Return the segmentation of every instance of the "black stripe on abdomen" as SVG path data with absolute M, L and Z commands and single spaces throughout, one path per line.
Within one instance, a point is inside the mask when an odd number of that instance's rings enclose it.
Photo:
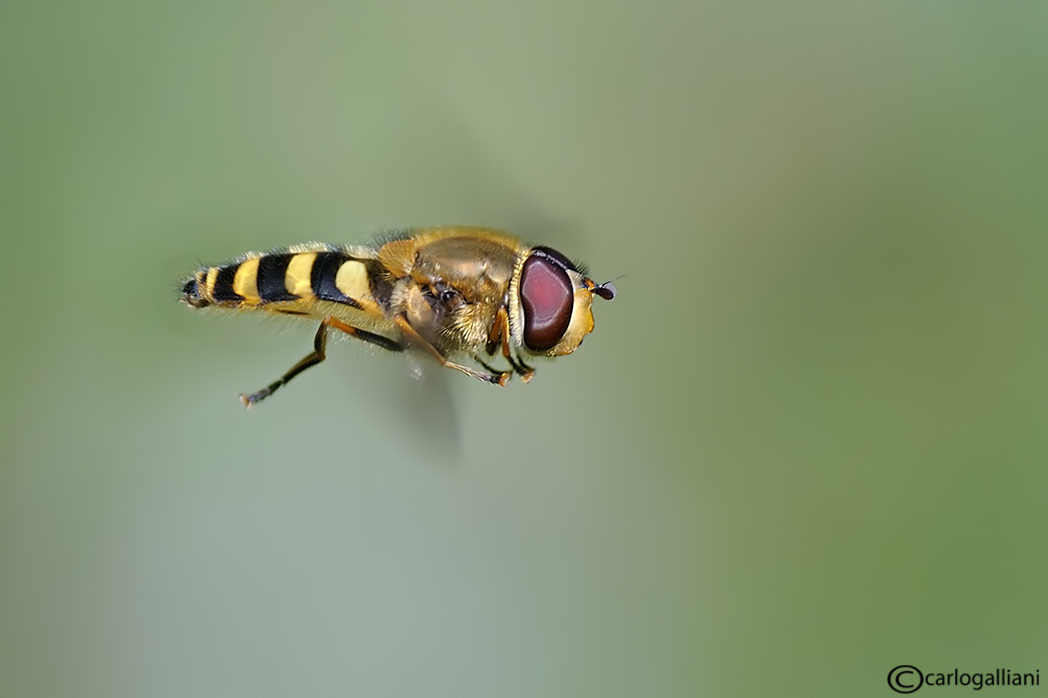
M 343 263 L 350 259 L 339 252 L 319 252 L 316 256 L 311 269 L 311 284 L 314 295 L 320 299 L 345 304 L 357 308 L 361 307 L 357 301 L 343 293 L 336 285 L 336 280 L 338 272 Z
M 245 299 L 233 290 L 233 283 L 239 264 L 231 264 L 219 268 L 210 294 L 215 302 L 243 301 Z
M 288 265 L 295 254 L 291 253 L 281 253 L 262 256 L 259 260 L 256 278 L 257 292 L 262 302 L 297 301 L 299 297 L 287 291 L 285 280 Z

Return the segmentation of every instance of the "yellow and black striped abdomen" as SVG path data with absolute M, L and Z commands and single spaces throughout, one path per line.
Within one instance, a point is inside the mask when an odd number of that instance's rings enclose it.
M 194 276 L 184 281 L 181 292 L 182 301 L 193 307 L 217 306 L 226 308 L 259 309 L 293 315 L 341 315 L 350 307 L 376 318 L 383 317 L 391 289 L 378 261 L 361 252 L 325 246 L 310 246 L 259 254 L 249 254 L 230 263 L 198 270 Z

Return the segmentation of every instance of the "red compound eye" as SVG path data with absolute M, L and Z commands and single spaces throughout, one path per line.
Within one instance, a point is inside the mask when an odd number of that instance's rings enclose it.
M 574 289 L 565 269 L 556 259 L 549 256 L 543 251 L 536 250 L 523 265 L 520 293 L 524 314 L 524 341 L 528 348 L 537 351 L 545 351 L 556 345 L 564 335 L 570 323 L 574 299 Z

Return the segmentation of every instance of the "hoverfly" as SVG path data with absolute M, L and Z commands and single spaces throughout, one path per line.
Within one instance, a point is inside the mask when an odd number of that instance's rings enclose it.
M 419 350 L 442 365 L 491 384 L 504 386 L 515 372 L 527 383 L 536 371 L 525 362 L 525 357 L 555 357 L 572 353 L 594 327 L 591 305 L 594 294 L 610 301 L 617 293 L 611 282 L 596 284 L 583 269 L 549 246 L 530 247 L 510 235 L 493 230 L 471 227 L 440 227 L 407 230 L 388 234 L 379 246 L 342 246 L 310 244 L 261 253 L 249 253 L 227 264 L 203 268 L 181 283 L 181 301 L 194 308 L 212 307 L 261 311 L 321 320 L 314 338 L 314 350 L 269 386 L 240 398 L 249 407 L 269 396 L 306 369 L 324 361 L 327 336 L 332 328 L 392 352 Z M 500 349 L 510 368 L 502 371 L 488 363 Z M 451 361 L 459 356 L 474 361 L 483 371 Z

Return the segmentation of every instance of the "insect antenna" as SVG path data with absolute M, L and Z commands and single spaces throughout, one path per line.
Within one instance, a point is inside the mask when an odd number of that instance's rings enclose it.
M 595 284 L 590 290 L 605 300 L 613 300 L 617 294 L 617 291 L 612 282 L 620 279 L 624 277 L 624 275 L 620 275 L 600 284 Z

